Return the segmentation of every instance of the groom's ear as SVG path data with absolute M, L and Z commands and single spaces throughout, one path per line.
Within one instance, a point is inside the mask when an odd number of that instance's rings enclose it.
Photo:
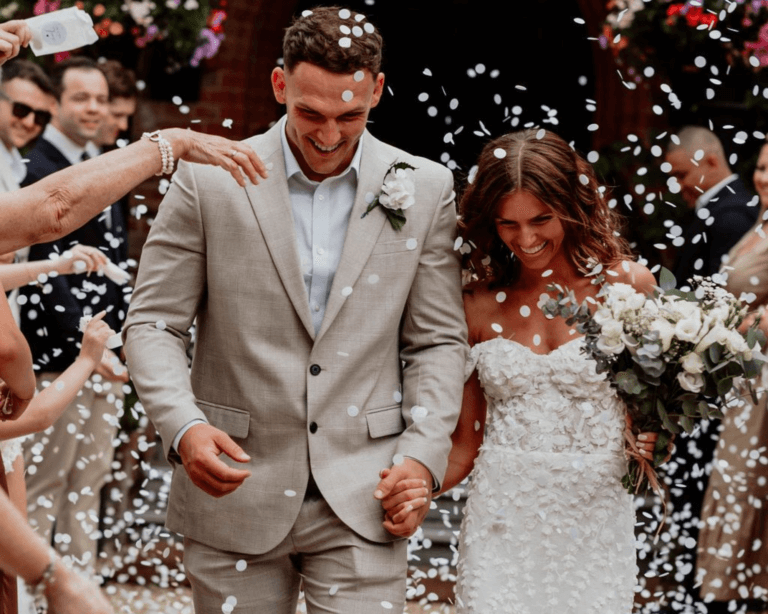
M 374 80 L 374 90 L 372 95 L 371 104 L 371 109 L 377 106 L 380 100 L 383 93 L 384 88 L 385 76 L 383 72 L 379 72 L 376 76 Z
M 277 67 L 273 69 L 271 76 L 271 82 L 274 96 L 279 104 L 286 104 L 285 90 L 286 88 L 286 82 L 284 69 L 280 67 Z

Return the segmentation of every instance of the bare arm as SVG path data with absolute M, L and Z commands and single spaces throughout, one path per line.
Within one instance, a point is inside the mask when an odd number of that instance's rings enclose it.
M 6 253 L 31 244 L 52 241 L 66 235 L 83 224 L 144 180 L 151 177 L 162 169 L 162 162 L 157 143 L 142 139 L 128 146 L 112 151 L 75 166 L 64 169 L 18 191 L 0 195 L 0 253 Z M 162 134 L 171 144 L 175 158 L 197 163 L 218 165 L 230 172 L 241 186 L 246 184 L 244 174 L 254 184 L 267 175 L 265 167 L 250 147 L 227 139 L 176 128 L 163 130 Z
M 77 396 L 80 390 L 101 359 L 107 340 L 114 332 L 102 319 L 106 312 L 101 312 L 90 321 L 83 336 L 80 354 L 74 362 L 54 381 L 33 398 L 25 413 L 17 420 L 10 422 L 0 422 L 0 440 L 21 436 L 44 430 L 53 424 L 61 415 L 66 408 Z
M 0 388 L 0 405 L 4 402 L 6 395 L 10 392 L 14 411 L 14 418 L 20 416 L 30 399 L 34 396 L 35 388 L 35 379 L 32 367 L 32 358 L 29 346 L 14 320 L 1 284 L 0 286 L 0 378 L 6 384 Z
M 27 262 L 8 264 L 0 264 L 0 284 L 8 291 L 38 280 L 41 275 L 49 275 L 53 272 L 60 275 L 98 271 L 108 262 L 108 258 L 98 249 L 82 245 L 77 245 L 56 260 L 38 260 Z
M 4 491 L 0 490 L 0 516 L 3 520 L 3 529 L 0 533 L 0 568 L 13 575 L 21 577 L 28 585 L 35 585 L 43 576 L 44 571 L 51 562 L 51 549 L 31 528 L 10 501 Z M 46 584 L 44 592 L 51 614 L 79 614 L 86 612 L 93 614 L 113 614 L 113 610 L 96 585 L 81 578 L 65 567 L 61 560 L 56 557 L 53 569 L 53 579 Z
M 448 465 L 441 492 L 445 492 L 460 483 L 471 471 L 483 440 L 487 412 L 486 402 L 476 370 L 465 385 L 464 389 L 461 414 L 452 438 L 453 445 L 449 456 Z

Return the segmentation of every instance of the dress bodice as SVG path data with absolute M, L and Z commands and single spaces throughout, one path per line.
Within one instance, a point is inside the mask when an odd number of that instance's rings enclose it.
M 622 453 L 625 407 L 604 376 L 595 372 L 596 363 L 582 352 L 583 343 L 580 338 L 573 339 L 547 354 L 538 354 L 517 342 L 499 337 L 475 345 L 471 351 L 469 369 L 476 368 L 488 402 L 487 430 L 484 444 L 497 444 L 523 452 L 604 453 Z

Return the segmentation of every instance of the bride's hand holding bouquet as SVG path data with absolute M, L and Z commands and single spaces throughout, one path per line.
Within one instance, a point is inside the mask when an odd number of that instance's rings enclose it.
M 595 307 L 577 302 L 573 292 L 560 286 L 550 287 L 555 296 L 540 305 L 548 317 L 562 316 L 585 337 L 585 350 L 597 363 L 597 371 L 605 373 L 627 406 L 626 448 L 630 466 L 622 482 L 629 492 L 638 493 L 650 487 L 659 492 L 655 468 L 667 460 L 669 442 L 683 429 L 690 434 L 694 429 L 696 420 L 722 417 L 716 399 L 726 406 L 733 390 L 742 380 L 753 396 L 750 380 L 758 375 L 765 358 L 760 351 L 765 342 L 765 334 L 755 324 L 743 329 L 748 310 L 738 299 L 708 278 L 694 278 L 692 292 L 675 291 L 675 279 L 669 271 L 662 269 L 659 288 L 651 295 L 640 294 L 627 284 L 604 284 L 597 296 L 601 301 Z M 658 433 L 652 463 L 644 457 L 636 435 L 640 433 Z M 599 265 L 593 271 L 596 283 L 604 282 Z

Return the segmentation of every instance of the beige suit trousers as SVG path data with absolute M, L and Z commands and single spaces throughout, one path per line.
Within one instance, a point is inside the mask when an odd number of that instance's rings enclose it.
M 212 548 L 188 538 L 184 540 L 184 565 L 193 587 L 195 614 L 219 614 L 223 611 L 232 611 L 225 604 L 236 605 L 235 612 L 268 612 L 272 614 L 296 614 L 299 589 L 304 590 L 307 614 L 381 614 L 385 612 L 402 613 L 405 605 L 407 567 L 406 558 L 407 540 L 399 540 L 383 544 L 369 541 L 355 533 L 340 520 L 317 491 L 306 496 L 295 524 L 284 540 L 275 549 L 260 555 L 249 555 Z
M 53 545 L 63 555 L 69 555 L 77 566 L 86 569 L 96 569 L 99 521 L 100 491 L 110 471 L 114 453 L 113 440 L 117 431 L 115 426 L 116 402 L 123 399 L 122 384 L 114 382 L 93 383 L 89 381 L 75 400 L 69 405 L 56 423 L 50 428 L 25 441 L 24 450 L 29 521 L 46 540 L 50 540 L 54 530 Z M 42 373 L 36 378 L 39 390 L 58 377 L 59 373 Z

